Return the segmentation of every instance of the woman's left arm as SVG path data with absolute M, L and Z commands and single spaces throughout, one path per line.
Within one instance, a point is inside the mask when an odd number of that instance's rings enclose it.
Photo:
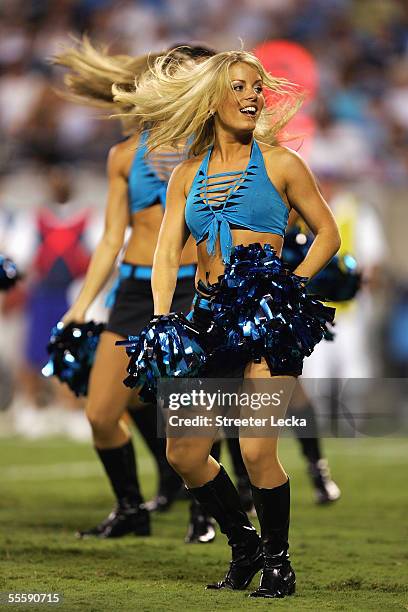
M 310 278 L 316 275 L 330 260 L 340 247 L 341 241 L 340 236 L 335 219 L 328 205 L 322 197 L 312 173 L 305 162 L 293 151 L 286 149 L 284 156 L 284 168 L 286 183 L 286 194 L 290 204 L 303 219 L 311 230 L 315 237 L 313 242 L 305 258 L 294 271 L 297 275 Z

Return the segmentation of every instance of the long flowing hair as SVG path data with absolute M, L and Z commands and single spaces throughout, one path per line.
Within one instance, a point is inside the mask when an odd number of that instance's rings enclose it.
M 133 89 L 141 76 L 162 53 L 150 54 L 133 57 L 122 54 L 110 54 L 107 46 L 94 46 L 86 35 L 80 40 L 76 40 L 74 46 L 63 48 L 60 53 L 55 54 L 51 59 L 51 63 L 68 68 L 68 72 L 64 75 L 64 82 L 67 88 L 65 95 L 74 101 L 93 106 L 113 109 L 118 106 L 118 101 L 113 101 L 112 86 L 114 82 L 124 89 Z
M 74 45 L 63 49 L 51 58 L 51 63 L 62 66 L 68 69 L 63 78 L 65 89 L 56 90 L 60 95 L 70 101 L 84 105 L 106 109 L 115 114 L 121 113 L 126 114 L 131 111 L 131 106 L 113 99 L 112 84 L 117 83 L 124 92 L 133 90 L 139 79 L 148 69 L 163 53 L 146 54 L 134 57 L 123 54 L 111 54 L 108 47 L 103 45 L 94 46 L 86 35 L 80 40 L 74 40 Z M 140 121 L 135 117 L 126 119 L 124 115 L 121 120 L 124 127 L 130 132 L 140 128 Z
M 175 71 L 174 63 L 166 64 L 166 56 L 160 57 L 150 64 L 134 89 L 130 91 L 117 84 L 113 86 L 114 100 L 117 104 L 132 110 L 124 112 L 122 116 L 132 116 L 139 119 L 140 125 L 149 127 L 148 149 L 151 150 L 161 146 L 177 146 L 182 142 L 190 141 L 189 155 L 196 156 L 204 152 L 215 141 L 214 114 L 231 89 L 230 68 L 234 63 L 243 62 L 257 70 L 263 82 L 264 87 L 272 92 L 273 103 L 262 110 L 254 132 L 254 138 L 268 144 L 277 144 L 279 134 L 301 105 L 302 97 L 297 86 L 282 78 L 274 77 L 266 71 L 259 60 L 251 53 L 244 51 L 230 51 L 217 54 L 194 66 L 187 66 L 181 62 Z
M 142 123 L 138 117 L 131 113 L 133 106 L 124 100 L 114 99 L 113 84 L 123 92 L 133 91 L 142 77 L 152 69 L 156 61 L 166 72 L 171 72 L 170 65 L 179 66 L 187 62 L 191 66 L 196 61 L 215 55 L 215 51 L 205 46 L 190 46 L 183 44 L 171 48 L 166 51 L 151 53 L 134 57 L 122 54 L 111 54 L 107 46 L 94 46 L 88 37 L 84 36 L 81 40 L 74 39 L 74 46 L 64 48 L 50 59 L 53 64 L 62 66 L 69 69 L 64 76 L 65 90 L 57 90 L 59 94 L 70 101 L 94 107 L 109 109 L 113 115 L 121 120 L 125 133 L 129 134 L 141 129 Z

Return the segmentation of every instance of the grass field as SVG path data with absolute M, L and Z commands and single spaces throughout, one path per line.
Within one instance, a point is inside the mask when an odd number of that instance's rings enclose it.
M 183 543 L 187 517 L 187 504 L 179 501 L 170 513 L 154 516 L 154 538 L 129 537 L 116 541 L 78 541 L 72 536 L 77 527 L 91 526 L 104 517 L 112 506 L 112 497 L 90 446 L 57 439 L 33 442 L 13 438 L 0 441 L 1 494 L 0 499 L 0 591 L 62 593 L 65 601 L 56 609 L 104 612 L 116 611 L 267 610 L 408 610 L 407 465 L 408 443 L 401 439 L 329 440 L 325 444 L 332 469 L 343 491 L 342 500 L 330 507 L 315 507 L 302 462 L 293 440 L 283 440 L 280 454 L 292 479 L 293 503 L 291 536 L 293 564 L 298 576 L 298 592 L 294 597 L 281 600 L 249 600 L 244 592 L 205 592 L 203 584 L 222 576 L 229 562 L 229 553 L 222 535 L 211 545 L 187 545 Z M 155 477 L 152 463 L 139 442 L 140 463 L 146 497 L 155 491 Z M 43 605 L 6 605 L 4 609 L 35 610 L 44 609 Z

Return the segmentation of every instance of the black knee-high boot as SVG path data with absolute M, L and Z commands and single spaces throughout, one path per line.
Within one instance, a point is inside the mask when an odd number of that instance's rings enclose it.
M 241 505 L 238 493 L 223 466 L 213 480 L 200 487 L 190 489 L 191 494 L 218 523 L 221 530 L 227 537 L 232 550 L 232 560 L 228 571 L 224 579 L 207 587 L 213 589 L 226 589 L 243 590 L 248 586 L 255 575 L 263 566 L 263 557 L 261 541 L 255 529 L 251 523 Z
M 182 480 L 169 464 L 166 457 L 166 442 L 165 438 L 159 438 L 157 431 L 157 407 L 153 404 L 147 404 L 139 408 L 129 408 L 128 412 L 139 431 L 152 454 L 155 460 L 159 474 L 159 482 L 158 491 L 154 498 L 145 503 L 145 507 L 150 511 L 166 512 L 169 509 L 179 493 L 183 485 Z
M 315 491 L 316 501 L 319 505 L 336 501 L 341 497 L 341 491 L 331 476 L 328 461 L 322 457 L 318 425 L 314 408 L 310 403 L 295 411 L 292 409 L 291 414 L 298 417 L 306 419 L 307 428 L 295 426 L 294 430 L 302 450 L 303 455 L 307 461 L 309 474 Z
M 261 534 L 264 556 L 264 566 L 262 572 L 260 584 L 257 590 L 251 593 L 250 597 L 280 598 L 294 593 L 296 582 L 295 574 L 290 565 L 288 550 L 289 546 L 288 539 L 290 512 L 290 487 L 289 480 L 282 485 L 271 489 L 258 488 L 252 485 L 254 503 L 261 527 Z
M 296 410 L 291 410 L 289 415 L 305 419 L 307 424 L 306 429 L 305 427 L 295 426 L 294 431 L 302 450 L 302 453 L 309 463 L 317 463 L 321 458 L 320 441 L 318 437 L 318 426 L 314 409 L 310 403 Z
M 189 510 L 189 521 L 185 542 L 190 544 L 193 543 L 210 543 L 214 541 L 215 537 L 215 523 L 213 518 L 197 500 L 193 497 L 192 497 Z M 221 442 L 218 441 L 213 444 L 211 451 L 211 456 L 218 462 L 219 462 L 221 451 Z
M 117 505 L 105 521 L 94 528 L 77 533 L 78 537 L 86 537 L 93 536 L 103 538 L 112 538 L 121 537 L 129 533 L 145 536 L 150 534 L 149 514 L 143 506 L 143 502 L 138 479 L 134 449 L 131 439 L 125 445 L 109 449 L 96 449 L 108 477 L 117 500 Z

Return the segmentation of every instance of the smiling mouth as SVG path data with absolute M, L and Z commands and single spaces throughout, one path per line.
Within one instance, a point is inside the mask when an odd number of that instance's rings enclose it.
M 248 107 L 241 108 L 240 111 L 243 114 L 245 114 L 251 117 L 255 117 L 255 116 L 257 112 L 257 108 L 254 106 L 246 106 Z

